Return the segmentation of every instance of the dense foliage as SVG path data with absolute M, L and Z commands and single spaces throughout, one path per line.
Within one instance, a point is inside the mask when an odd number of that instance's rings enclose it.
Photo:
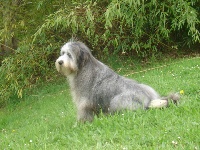
M 92 1 L 88 0 L 68 1 L 63 0 L 59 1 L 53 0 L 8 0 L 0 2 L 0 12 L 2 19 L 0 22 L 0 54 L 1 65 L 0 70 L 0 105 L 5 104 L 9 97 L 15 94 L 22 98 L 24 89 L 29 87 L 41 79 L 47 79 L 52 76 L 54 68 L 54 62 L 58 54 L 59 49 L 61 45 L 73 36 L 77 37 L 88 45 L 92 49 L 94 54 L 99 57 L 105 57 L 111 54 L 126 55 L 142 57 L 156 57 L 162 53 L 170 52 L 179 50 L 184 46 L 189 48 L 194 45 L 199 45 L 200 41 L 199 0 L 168 0 L 164 1 L 160 0 L 125 0 L 121 1 L 115 0 L 100 0 Z

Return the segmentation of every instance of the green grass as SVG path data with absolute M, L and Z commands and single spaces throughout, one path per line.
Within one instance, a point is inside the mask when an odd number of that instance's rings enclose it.
M 200 72 L 200 58 L 194 59 L 187 59 L 173 60 L 168 62 L 168 66 L 130 75 L 129 77 L 152 86 L 163 95 L 167 95 L 169 91 L 176 92 L 184 89 L 184 94 L 178 107 L 171 104 L 167 109 L 154 109 L 145 111 L 139 110 L 134 112 L 126 111 L 121 114 L 117 114 L 113 116 L 104 116 L 96 117 L 92 123 L 81 124 L 76 122 L 76 110 L 71 100 L 69 88 L 64 79 L 61 82 L 47 83 L 32 91 L 30 95 L 26 95 L 21 102 L 9 105 L 5 108 L 0 110 L 0 149 L 19 150 L 25 149 L 32 150 L 55 150 L 76 149 L 91 150 L 95 149 L 100 150 L 105 149 L 109 150 L 113 149 L 118 150 L 132 149 L 137 150 L 144 149 L 149 150 L 153 150 L 157 149 L 162 150 L 179 149 L 192 150 L 200 148 Z M 113 68 L 121 74 L 125 75 L 135 71 L 131 69 L 132 68 L 120 63 Z M 162 66 L 164 62 L 160 64 L 153 63 L 145 69 L 155 66 Z M 138 67 L 137 71 L 143 70 Z

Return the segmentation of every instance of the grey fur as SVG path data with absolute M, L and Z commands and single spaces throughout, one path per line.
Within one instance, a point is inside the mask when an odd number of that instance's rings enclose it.
M 147 85 L 139 83 L 135 81 L 121 76 L 117 74 L 107 66 L 96 59 L 92 55 L 89 49 L 86 45 L 81 42 L 72 39 L 61 48 L 61 56 L 56 60 L 55 64 L 58 71 L 68 78 L 74 103 L 76 104 L 78 116 L 78 121 L 92 121 L 95 114 L 99 114 L 101 110 L 104 113 L 112 113 L 126 109 L 135 110 L 141 108 L 143 109 L 161 107 L 166 107 L 168 104 L 168 98 L 172 98 L 173 96 L 162 98 L 159 95 L 153 88 Z

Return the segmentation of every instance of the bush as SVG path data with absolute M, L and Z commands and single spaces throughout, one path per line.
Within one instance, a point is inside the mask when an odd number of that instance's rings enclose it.
M 0 69 L 1 74 L 0 75 L 1 80 L 0 81 L 0 85 L 1 90 L 0 91 L 0 107 L 1 107 L 7 104 L 9 98 L 14 95 L 19 96 L 17 97 L 22 98 L 25 89 L 30 89 L 33 85 L 39 81 L 44 79 L 48 80 L 51 76 L 55 69 L 52 70 L 54 64 L 51 59 L 52 59 L 52 55 L 55 47 L 51 45 L 39 49 L 30 44 L 31 45 L 23 46 L 19 47 L 14 56 L 5 58 Z
M 172 51 L 184 45 L 189 46 L 200 42 L 199 23 L 199 19 L 198 17 L 199 11 L 196 6 L 198 5 L 196 0 L 190 1 L 183 1 L 185 0 L 178 1 L 174 0 L 160 1 L 153 0 L 149 1 L 143 1 L 125 0 L 123 1 L 113 0 L 108 3 L 99 0 L 93 3 L 88 1 L 83 4 L 76 4 L 76 7 L 70 8 L 63 8 L 50 15 L 35 35 L 35 37 L 42 34 L 46 34 L 46 31 L 53 30 L 61 32 L 72 33 L 87 42 L 92 44 L 90 46 L 92 47 L 96 54 L 102 54 L 102 50 L 104 50 L 105 54 L 120 53 L 127 53 L 136 55 L 142 57 L 153 56 L 160 52 L 167 51 Z

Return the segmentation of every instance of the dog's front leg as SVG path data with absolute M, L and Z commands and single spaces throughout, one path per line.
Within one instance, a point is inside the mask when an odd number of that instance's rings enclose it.
M 92 122 L 94 118 L 94 114 L 93 110 L 91 106 L 88 102 L 89 101 L 81 101 L 78 106 L 78 110 L 77 114 L 78 113 L 77 115 L 78 121 L 82 122 L 86 122 L 87 121 Z

